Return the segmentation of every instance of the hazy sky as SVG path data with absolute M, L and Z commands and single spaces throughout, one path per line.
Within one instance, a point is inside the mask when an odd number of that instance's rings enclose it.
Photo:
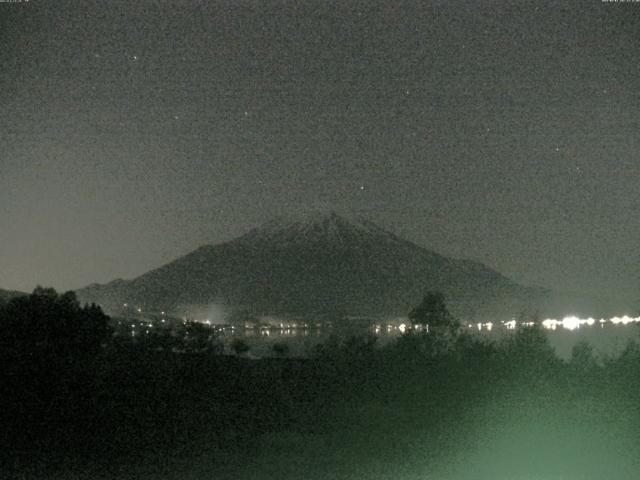
M 32 0 L 0 5 L 0 287 L 28 290 L 39 283 L 65 289 L 138 275 L 205 244 L 228 240 L 270 217 L 304 208 L 329 209 L 360 214 L 417 243 L 442 254 L 479 260 L 519 281 L 558 288 L 640 296 L 638 239 L 640 235 L 640 3 L 509 1 L 324 2 L 91 1 Z

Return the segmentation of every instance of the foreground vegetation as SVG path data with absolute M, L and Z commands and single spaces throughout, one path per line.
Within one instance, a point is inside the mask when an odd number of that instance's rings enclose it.
M 596 360 L 587 344 L 577 346 L 569 363 L 557 359 L 543 331 L 535 327 L 522 329 L 500 344 L 485 343 L 474 337 L 436 333 L 405 335 L 389 346 L 377 347 L 374 338 L 362 337 L 328 341 L 308 359 L 276 358 L 257 360 L 222 355 L 215 349 L 175 350 L 112 338 L 107 319 L 97 307 L 80 307 L 72 294 L 58 295 L 51 290 L 39 289 L 32 294 L 0 307 L 0 369 L 2 373 L 0 470 L 21 478 L 189 479 L 222 478 L 273 479 L 325 478 L 346 479 L 553 479 L 636 479 L 640 460 L 640 411 L 637 400 L 640 389 L 640 348 L 632 343 L 618 358 Z

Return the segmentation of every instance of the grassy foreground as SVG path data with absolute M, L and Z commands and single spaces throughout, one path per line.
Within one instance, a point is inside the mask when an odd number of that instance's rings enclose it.
M 570 363 L 556 358 L 542 331 L 527 328 L 497 346 L 462 337 L 444 349 L 426 335 L 408 335 L 381 349 L 368 337 L 330 342 L 309 359 L 280 358 L 253 360 L 206 353 L 187 354 L 159 351 L 128 343 L 112 344 L 88 361 L 61 363 L 55 357 L 16 362 L 16 358 L 3 357 L 3 387 L 0 412 L 2 423 L 2 469 L 19 478 L 136 479 L 297 479 L 301 478 L 368 479 L 636 479 L 640 470 L 640 396 L 640 349 L 632 343 L 619 358 L 596 361 L 585 344 L 576 348 Z

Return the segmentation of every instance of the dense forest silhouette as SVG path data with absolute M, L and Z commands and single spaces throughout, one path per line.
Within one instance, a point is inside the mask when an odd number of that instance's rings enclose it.
M 597 358 L 589 344 L 578 343 L 569 362 L 558 359 L 539 325 L 520 329 L 499 342 L 462 333 L 440 295 L 430 292 L 411 314 L 415 321 L 439 327 L 408 333 L 382 347 L 372 335 L 334 337 L 316 347 L 308 358 L 293 358 L 285 344 L 275 343 L 272 358 L 255 359 L 248 356 L 248 344 L 236 339 L 232 354 L 225 355 L 218 338 L 206 325 L 191 323 L 138 338 L 113 335 L 110 319 L 95 305 L 80 305 L 72 292 L 60 294 L 51 289 L 38 288 L 30 295 L 13 299 L 0 306 L 0 364 L 2 391 L 0 398 L 2 471 L 24 478 L 298 478 L 452 478 L 515 478 L 527 475 L 563 475 L 567 478 L 636 478 L 640 448 L 636 438 L 640 423 L 637 399 L 640 392 L 640 348 L 632 343 L 616 358 Z

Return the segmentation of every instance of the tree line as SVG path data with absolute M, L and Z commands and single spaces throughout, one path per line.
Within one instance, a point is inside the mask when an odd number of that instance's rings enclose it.
M 411 322 L 429 326 L 381 347 L 374 336 L 333 337 L 317 347 L 308 358 L 287 358 L 285 351 L 275 358 L 257 360 L 223 355 L 215 349 L 195 347 L 179 353 L 142 342 L 116 341 L 106 315 L 95 305 L 80 305 L 74 295 L 38 287 L 30 296 L 13 299 L 0 308 L 0 425 L 0 470 L 28 478 L 57 478 L 170 478 L 188 478 L 195 461 L 204 478 L 218 478 L 225 472 L 233 478 L 258 478 L 282 458 L 282 449 L 294 452 L 297 463 L 312 462 L 319 451 L 337 473 L 372 465 L 400 471 L 387 473 L 390 478 L 412 465 L 427 465 L 431 472 L 454 466 L 482 438 L 492 461 L 475 469 L 476 479 L 499 477 L 501 467 L 524 468 L 533 453 L 541 458 L 538 475 L 552 474 L 544 469 L 569 467 L 581 478 L 627 478 L 620 471 L 640 456 L 640 446 L 632 440 L 640 425 L 636 404 L 639 391 L 640 348 L 633 343 L 617 358 L 597 359 L 588 345 L 578 345 L 570 361 L 558 360 L 542 328 L 520 328 L 502 342 L 487 342 L 462 332 L 440 293 L 429 293 L 410 314 Z M 203 338 L 211 333 L 188 324 L 182 333 Z M 585 449 L 591 454 L 578 465 L 576 453 Z M 316 478 L 327 478 L 332 472 L 318 469 Z M 532 472 L 507 472 L 516 477 Z M 617 457 L 609 451 L 625 452 Z M 383 451 L 384 463 L 377 464 Z

